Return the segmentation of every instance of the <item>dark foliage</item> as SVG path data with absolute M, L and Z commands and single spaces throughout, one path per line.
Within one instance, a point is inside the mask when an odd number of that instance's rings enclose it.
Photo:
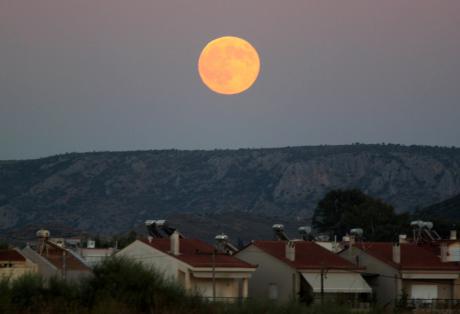
M 395 240 L 398 235 L 406 230 L 411 217 L 407 214 L 396 214 L 393 207 L 376 198 L 373 198 L 356 189 L 350 190 L 335 190 L 330 192 L 319 202 L 313 217 L 313 226 L 317 231 L 329 233 L 333 235 L 341 236 L 346 234 L 353 228 L 363 228 L 365 239 L 369 241 L 390 241 Z
M 7 236 L 9 240 L 27 240 L 29 226 L 34 225 L 37 229 L 46 226 L 54 236 L 81 231 L 107 236 L 137 228 L 145 220 L 186 213 L 191 215 L 244 212 L 273 217 L 286 217 L 289 221 L 296 217 L 310 217 L 314 208 L 323 195 L 332 188 L 357 187 L 392 204 L 400 211 L 410 211 L 419 205 L 424 206 L 452 196 L 450 191 L 458 191 L 460 187 L 460 149 L 415 146 L 385 145 L 359 145 L 292 147 L 273 149 L 254 149 L 199 151 L 186 151 L 172 150 L 125 152 L 74 153 L 33 160 L 0 162 L 0 236 Z M 211 239 L 214 235 L 210 228 L 195 228 L 191 226 L 188 235 L 199 235 Z M 231 226 L 227 232 L 236 237 L 241 226 Z
M 199 314 L 204 313 L 217 314 L 256 313 L 273 314 L 277 313 L 298 314 L 330 313 L 332 314 L 353 313 L 349 308 L 333 304 L 328 304 L 324 306 L 306 306 L 295 301 L 284 304 L 271 302 L 266 300 L 250 300 L 245 302 L 228 304 L 222 303 L 212 303 L 197 296 L 186 294 L 184 290 L 175 284 L 164 279 L 162 275 L 151 269 L 146 268 L 142 264 L 125 259 L 114 258 L 107 260 L 94 270 L 94 276 L 80 281 L 67 281 L 57 278 L 53 278 L 47 281 L 37 274 L 27 274 L 15 280 L 7 278 L 0 279 L 0 313 L 11 314 L 16 313 L 33 314 L 56 314 L 60 313 L 81 314 L 125 314 L 158 313 L 177 314 L 182 313 Z

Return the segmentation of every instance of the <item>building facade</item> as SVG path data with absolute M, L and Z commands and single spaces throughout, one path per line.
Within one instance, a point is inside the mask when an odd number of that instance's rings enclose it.
M 43 239 L 34 247 L 27 245 L 21 252 L 25 257 L 37 265 L 38 272 L 46 279 L 53 277 L 59 277 L 68 280 L 76 280 L 91 275 L 91 269 L 81 258 L 70 250 L 67 249 L 45 239 Z
M 373 288 L 377 303 L 383 306 L 396 306 L 401 302 L 409 303 L 413 308 L 441 302 L 449 306 L 449 303 L 460 303 L 455 301 L 460 298 L 460 265 L 456 262 L 449 260 L 450 256 L 445 250 L 442 254 L 444 244 L 440 243 L 425 244 L 407 243 L 367 243 L 357 243 L 341 252 L 340 256 L 358 265 L 366 268 L 366 274 L 368 282 Z M 452 245 L 453 250 L 458 246 Z
M 312 302 L 321 298 L 354 303 L 361 301 L 366 304 L 372 290 L 360 275 L 363 270 L 319 245 L 313 242 L 300 240 L 298 241 L 254 241 L 239 252 L 235 256 L 251 264 L 256 264 L 258 268 L 249 285 L 249 295 L 253 297 L 284 301 L 296 299 L 307 302 Z
M 145 265 L 153 268 L 167 278 L 176 281 L 191 293 L 196 293 L 206 298 L 225 301 L 233 301 L 248 297 L 248 282 L 255 271 L 256 267 L 227 254 L 219 252 L 212 246 L 202 241 L 193 239 L 182 239 L 176 231 L 168 238 L 152 238 L 141 240 L 137 240 L 117 253 L 116 256 L 129 258 L 141 262 Z
M 24 256 L 19 250 L 15 249 L 5 249 L 0 251 L 0 279 L 4 278 L 8 278 L 13 280 L 27 273 L 34 273 L 38 271 L 38 266 L 29 259 Z

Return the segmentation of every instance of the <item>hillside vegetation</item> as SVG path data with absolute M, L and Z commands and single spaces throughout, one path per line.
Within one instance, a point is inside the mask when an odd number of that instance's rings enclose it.
M 348 145 L 334 146 L 291 147 L 286 148 L 197 151 L 171 150 L 120 152 L 74 153 L 33 160 L 0 162 L 0 234 L 8 234 L 21 228 L 58 225 L 75 230 L 105 233 L 123 232 L 137 227 L 146 219 L 177 216 L 204 221 L 211 215 L 219 228 L 217 221 L 220 215 L 227 216 L 226 221 L 219 222 L 224 225 L 236 224 L 232 230 L 250 228 L 242 222 L 235 222 L 237 212 L 248 217 L 245 221 L 255 221 L 260 217 L 269 217 L 265 220 L 303 221 L 311 216 L 319 200 L 330 190 L 356 188 L 373 197 L 377 197 L 394 206 L 397 212 L 408 211 L 441 201 L 460 193 L 460 149 L 431 147 L 388 145 Z
M 436 219 L 446 221 L 446 222 L 451 221 L 460 221 L 460 194 L 453 197 L 438 203 L 429 206 L 419 210 L 418 213 L 421 217 L 426 217 L 432 219 Z

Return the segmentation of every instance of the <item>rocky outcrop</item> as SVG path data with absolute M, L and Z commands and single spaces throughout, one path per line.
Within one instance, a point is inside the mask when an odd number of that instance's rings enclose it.
M 398 211 L 407 211 L 443 200 L 460 193 L 460 149 L 393 145 L 350 145 L 346 146 L 325 146 L 266 149 L 219 150 L 209 151 L 181 151 L 177 150 L 67 154 L 42 159 L 0 163 L 0 231 L 32 223 L 40 223 L 44 225 L 55 222 L 64 223 L 74 228 L 103 232 L 117 232 L 129 229 L 146 219 L 177 213 L 212 213 L 245 212 L 254 215 L 293 217 L 309 217 L 320 199 L 331 189 L 359 188 L 372 196 L 381 198 L 395 206 Z

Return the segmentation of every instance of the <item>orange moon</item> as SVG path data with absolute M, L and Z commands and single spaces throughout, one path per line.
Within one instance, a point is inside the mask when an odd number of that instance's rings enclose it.
M 208 88 L 217 93 L 222 94 L 229 95 L 241 93 L 251 87 L 256 80 L 260 71 L 260 61 L 259 56 L 255 48 L 247 41 L 238 37 L 228 36 L 224 36 L 213 40 L 205 46 L 200 55 L 198 62 L 198 72 L 203 82 Z

